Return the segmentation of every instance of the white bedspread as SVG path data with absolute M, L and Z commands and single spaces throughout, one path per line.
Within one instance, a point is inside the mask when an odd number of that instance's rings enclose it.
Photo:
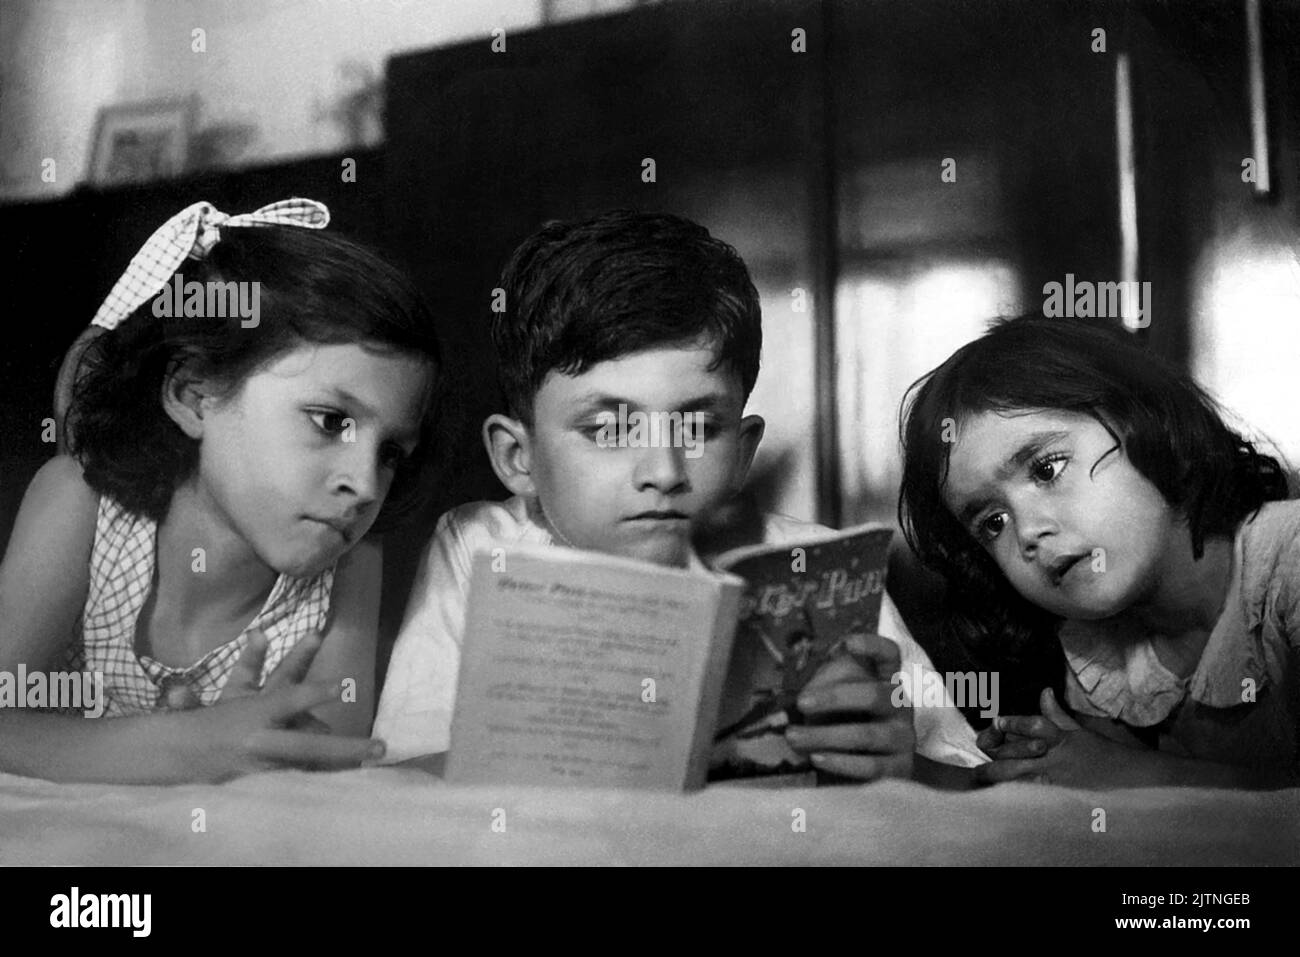
M 412 769 L 372 768 L 325 774 L 286 771 L 256 775 L 218 786 L 138 787 L 57 784 L 0 774 L 0 864 L 626 864 L 1045 864 L 1212 865 L 1300 863 L 1300 790 L 1258 794 L 1190 789 L 1089 792 L 1015 783 L 973 793 L 941 793 L 904 781 L 867 786 L 775 791 L 717 786 L 693 795 L 512 788 L 457 788 Z M 805 812 L 806 832 L 795 832 L 796 808 Z M 1095 808 L 1105 812 L 1105 831 L 1094 830 Z

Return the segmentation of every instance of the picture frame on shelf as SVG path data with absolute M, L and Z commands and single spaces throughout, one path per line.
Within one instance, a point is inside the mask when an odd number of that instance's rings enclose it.
M 198 104 L 193 96 L 110 105 L 101 108 L 96 122 L 87 179 L 94 186 L 114 186 L 145 183 L 177 176 L 186 171 Z

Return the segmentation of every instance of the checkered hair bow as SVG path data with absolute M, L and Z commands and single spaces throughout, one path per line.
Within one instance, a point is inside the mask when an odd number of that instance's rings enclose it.
M 187 259 L 202 260 L 220 239 L 219 228 L 270 225 L 288 225 L 314 229 L 324 228 L 330 220 L 329 209 L 323 204 L 310 199 L 294 198 L 266 205 L 251 213 L 229 216 L 207 202 L 196 203 L 179 212 L 155 231 L 133 258 L 92 319 L 92 325 L 113 329 L 140 306 L 164 288 L 178 267 Z

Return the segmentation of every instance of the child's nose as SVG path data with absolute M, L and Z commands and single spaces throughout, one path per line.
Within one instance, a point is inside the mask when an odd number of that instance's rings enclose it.
M 1045 538 L 1056 533 L 1057 525 L 1050 512 L 1043 508 L 1030 507 L 1018 511 L 1014 518 L 1022 554 L 1028 559 L 1032 559 Z
M 667 443 L 657 447 L 653 446 L 640 450 L 633 482 L 639 490 L 654 488 L 664 492 L 677 490 L 686 483 L 686 475 L 684 450 Z
M 380 475 L 380 464 L 375 450 L 365 448 L 362 442 L 343 443 L 344 450 L 336 464 L 333 483 L 336 491 L 347 493 L 357 499 L 357 507 L 363 507 L 374 501 L 378 494 Z

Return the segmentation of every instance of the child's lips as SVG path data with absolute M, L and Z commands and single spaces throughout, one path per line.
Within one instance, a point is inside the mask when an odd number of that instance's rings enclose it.
M 628 517 L 625 521 L 631 522 L 669 525 L 689 523 L 689 517 L 683 513 L 673 510 L 649 510 Z
M 313 522 L 331 529 L 339 535 L 345 542 L 351 544 L 353 537 L 350 523 L 339 519 L 323 518 L 312 516 L 306 516 L 307 520 Z
M 1084 559 L 1091 553 L 1085 552 L 1074 555 L 1063 556 L 1053 561 L 1048 567 L 1048 575 L 1053 585 L 1059 587 L 1064 578 Z

